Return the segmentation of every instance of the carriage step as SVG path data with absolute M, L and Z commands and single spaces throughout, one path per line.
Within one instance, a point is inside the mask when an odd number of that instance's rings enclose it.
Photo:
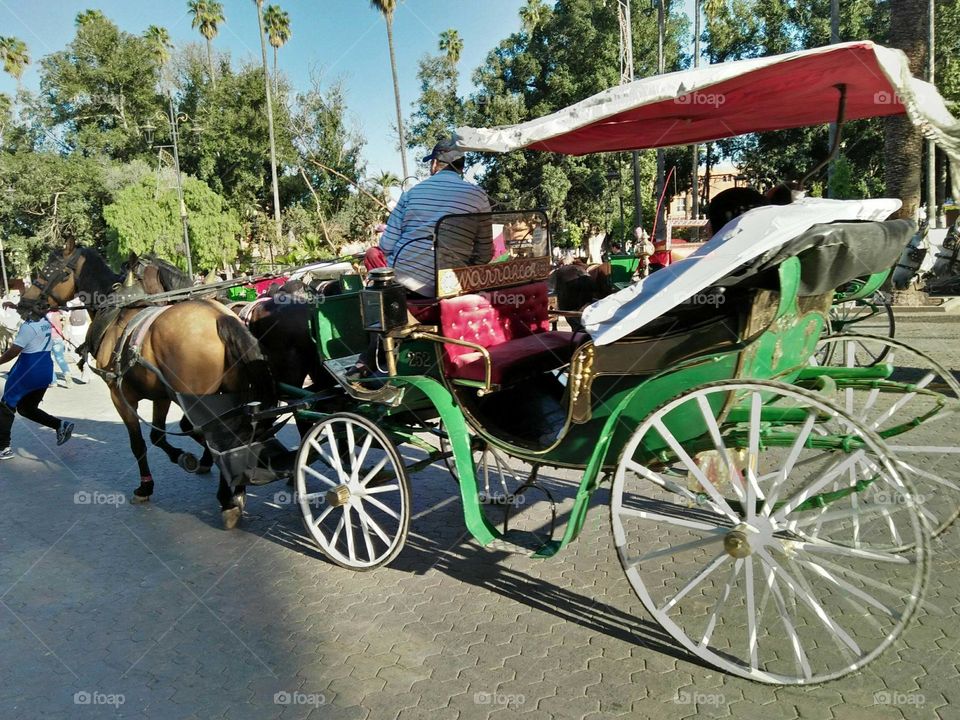
M 546 533 L 518 530 L 509 530 L 506 534 L 490 542 L 486 547 L 493 550 L 515 554 L 531 555 L 538 554 L 541 549 L 550 544 L 550 539 Z
M 372 377 L 359 380 L 353 377 L 349 377 L 348 373 L 354 368 L 360 357 L 360 353 L 344 357 L 327 359 L 323 363 L 324 367 L 331 373 L 339 385 L 352 397 L 359 400 L 368 401 L 394 406 L 398 405 L 403 395 L 403 389 L 386 383 L 383 377 Z

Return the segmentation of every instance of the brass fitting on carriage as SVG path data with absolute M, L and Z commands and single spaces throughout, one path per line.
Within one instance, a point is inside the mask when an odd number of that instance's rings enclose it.
M 397 375 L 396 360 L 396 333 L 410 326 L 406 303 L 406 289 L 395 280 L 395 274 L 392 268 L 386 267 L 372 269 L 368 276 L 370 282 L 369 286 L 361 291 L 361 311 L 363 326 L 369 332 L 378 334 L 383 338 L 388 374 L 392 377 Z

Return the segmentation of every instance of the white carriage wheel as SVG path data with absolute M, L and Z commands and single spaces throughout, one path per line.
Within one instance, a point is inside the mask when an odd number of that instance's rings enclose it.
M 810 365 L 853 368 L 864 367 L 863 358 L 883 357 L 879 367 L 889 366 L 891 381 L 911 386 L 902 390 L 876 381 L 860 387 L 839 387 L 830 398 L 846 412 L 880 434 L 899 462 L 898 471 L 911 481 L 917 493 L 917 508 L 932 535 L 941 534 L 960 514 L 960 447 L 949 443 L 950 439 L 960 437 L 960 385 L 950 371 L 928 355 L 892 338 L 859 334 L 840 334 L 821 339 Z M 823 395 L 827 390 L 822 386 L 818 391 Z
M 527 479 L 528 473 L 514 468 L 511 462 L 512 458 L 488 443 L 484 442 L 484 448 L 472 451 L 479 501 L 483 504 L 503 505 L 511 503 L 517 491 Z M 452 455 L 444 458 L 444 462 L 452 477 L 459 482 L 455 459 Z M 440 440 L 440 449 L 446 453 L 452 451 L 449 441 L 441 435 Z
M 307 530 L 325 554 L 338 565 L 357 570 L 368 570 L 389 563 L 402 549 L 409 527 L 411 503 L 409 484 L 403 461 L 389 437 L 373 422 L 359 415 L 340 413 L 321 420 L 304 436 L 296 460 L 296 478 L 297 498 Z
M 909 483 L 898 476 L 894 458 L 874 433 L 812 392 L 771 381 L 725 381 L 700 386 L 674 398 L 644 419 L 624 448 L 616 470 L 611 496 L 611 521 L 617 553 L 631 586 L 655 620 L 693 655 L 728 673 L 767 683 L 806 684 L 827 681 L 859 669 L 881 654 L 905 628 L 921 600 L 927 581 L 928 543 Z M 900 533 L 909 531 L 914 548 L 911 555 L 873 549 L 871 540 L 886 541 L 885 517 L 867 500 L 855 512 L 845 508 L 825 516 L 813 510 L 840 476 L 897 494 L 911 523 L 901 523 Z M 779 424 L 761 414 L 766 405 L 782 415 Z M 720 411 L 734 401 L 740 416 Z M 848 539 L 851 534 L 860 538 L 854 548 Z

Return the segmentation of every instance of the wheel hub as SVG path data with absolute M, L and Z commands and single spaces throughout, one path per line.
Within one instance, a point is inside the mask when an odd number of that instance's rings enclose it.
M 724 550 L 731 556 L 738 559 L 747 557 L 753 552 L 746 533 L 740 530 L 732 530 L 724 538 Z
M 328 491 L 325 496 L 328 504 L 332 507 L 339 507 L 345 505 L 349 502 L 351 495 L 348 485 L 339 485 L 339 486 Z

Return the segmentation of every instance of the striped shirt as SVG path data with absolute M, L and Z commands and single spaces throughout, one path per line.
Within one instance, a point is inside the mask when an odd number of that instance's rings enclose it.
M 486 193 L 480 188 L 464 180 L 459 173 L 451 170 L 441 170 L 403 194 L 390 216 L 379 246 L 386 256 L 388 265 L 395 268 L 397 280 L 414 292 L 430 297 L 436 296 L 435 275 L 434 233 L 438 221 L 446 215 L 470 213 L 489 213 L 491 208 Z M 490 215 L 480 218 L 459 218 L 444 224 L 438 241 L 440 266 L 444 268 L 488 263 L 493 253 Z

